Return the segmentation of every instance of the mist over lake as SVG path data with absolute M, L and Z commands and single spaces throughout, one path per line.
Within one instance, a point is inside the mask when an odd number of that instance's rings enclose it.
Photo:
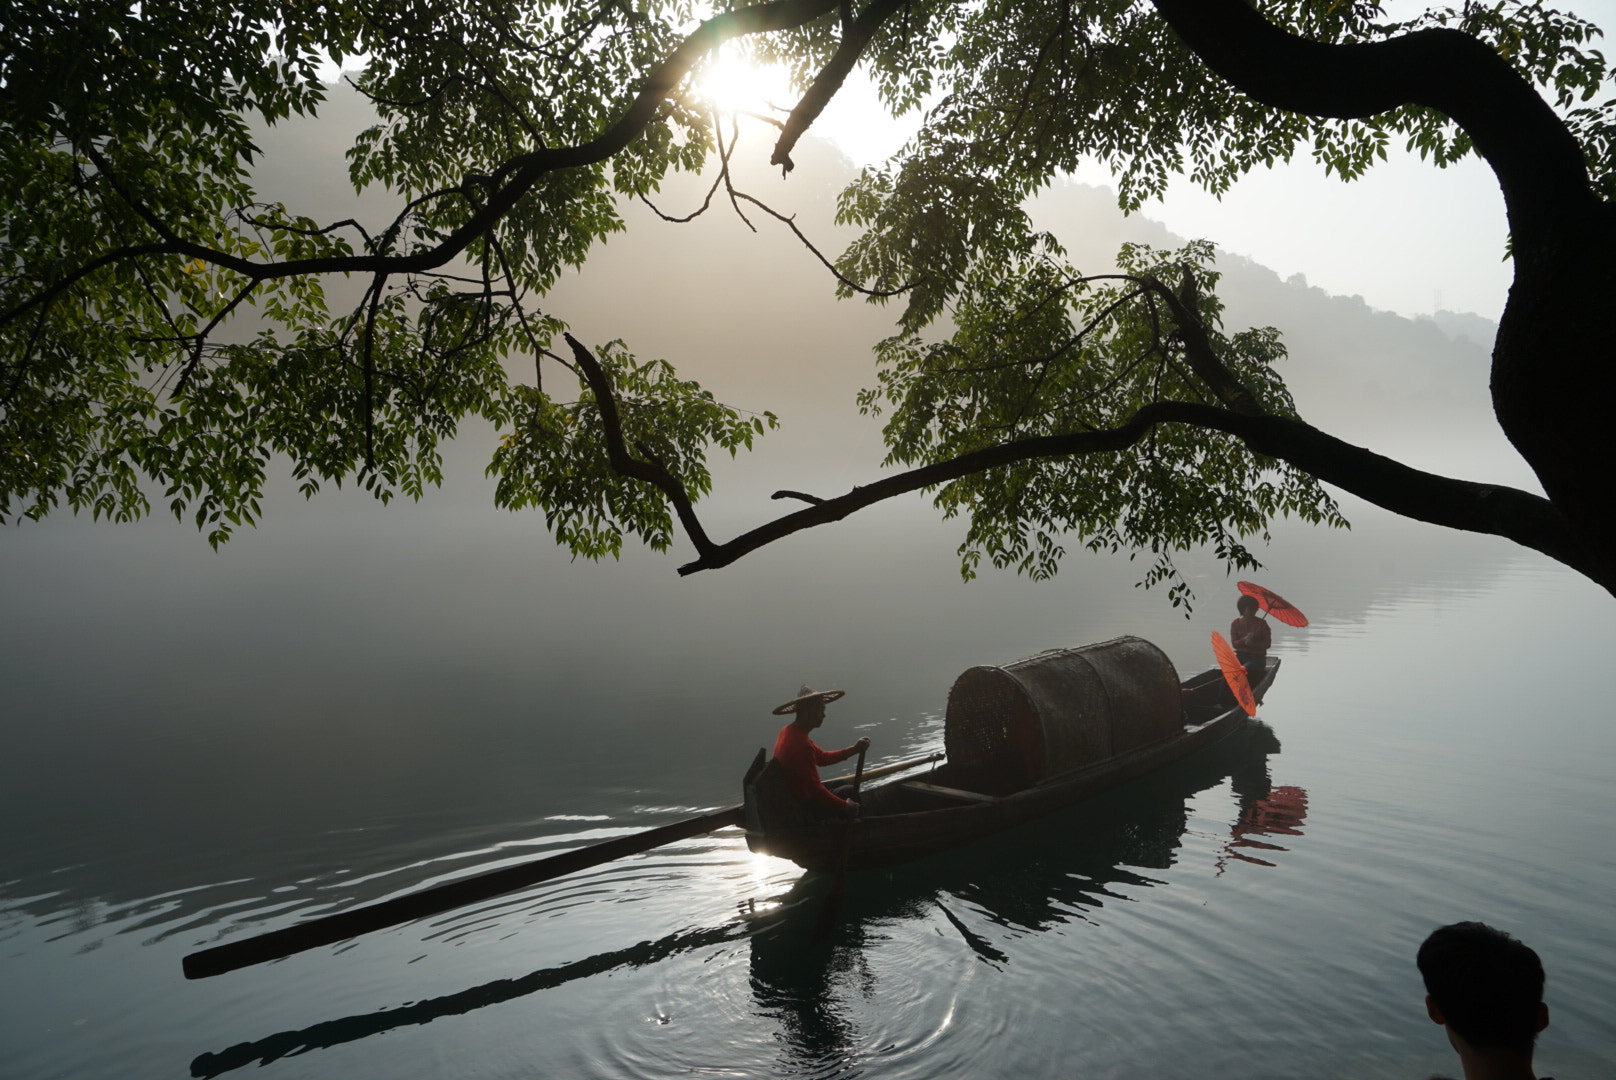
M 214 553 L 191 527 L 163 518 L 121 528 L 62 516 L 0 533 L 0 685 L 6 748 L 0 764 L 0 1077 L 43 1078 L 351 1077 L 1422 1077 L 1456 1068 L 1442 1031 L 1425 1020 L 1413 949 L 1436 924 L 1475 917 L 1516 933 L 1544 956 L 1553 1022 L 1540 1041 L 1539 1071 L 1561 1077 L 1616 1073 L 1615 888 L 1616 737 L 1603 679 L 1616 611 L 1598 587 L 1514 545 L 1401 521 L 1349 499 L 1347 533 L 1280 524 L 1255 573 L 1309 613 L 1308 630 L 1275 629 L 1282 670 L 1250 737 L 1217 755 L 950 856 L 852 876 L 835 938 L 808 940 L 827 883 L 722 831 L 446 915 L 197 984 L 181 978 L 184 953 L 304 917 L 736 803 L 744 766 L 779 727 L 769 710 L 806 683 L 847 689 L 824 728 L 824 746 L 872 738 L 872 764 L 939 748 L 947 687 L 963 669 L 1132 632 L 1161 645 L 1184 676 L 1211 665 L 1208 635 L 1233 617 L 1234 583 L 1205 551 L 1181 557 L 1196 596 L 1192 616 L 1136 585 L 1144 564 L 1075 550 L 1050 583 L 996 571 L 962 583 L 955 548 L 964 529 L 913 496 L 764 549 L 721 571 L 678 577 L 688 548 L 593 564 L 558 550 L 538 515 L 497 512 L 483 471 L 497 433 L 472 427 L 449 452 L 446 489 L 386 509 L 350 489 L 302 500 L 285 480 L 270 493 L 264 521 Z M 832 300 L 829 277 L 778 223 L 759 220 L 759 235 L 715 209 L 711 221 L 618 237 L 549 301 L 580 337 L 666 357 L 739 408 L 777 410 L 785 424 L 746 459 L 716 462 L 708 526 L 724 537 L 775 515 L 777 487 L 832 494 L 879 476 L 879 426 L 852 405 L 893 310 Z M 1280 325 L 1293 353 L 1285 368 L 1304 416 L 1345 437 L 1476 478 L 1528 483 L 1488 413 L 1486 318 L 1404 319 L 1229 258 L 1226 326 Z M 1038 212 L 1098 265 L 1126 238 L 1172 243 L 1160 227 L 1108 211 L 1109 193 L 1075 186 L 1044 195 Z M 832 197 L 846 170 L 825 149 L 770 195 L 833 252 Z M 696 189 L 666 193 L 687 213 Z
M 1260 715 L 1278 749 L 1258 746 L 958 854 L 852 878 L 840 936 L 822 950 L 798 944 L 825 880 L 747 849 L 732 829 L 441 917 L 199 984 L 182 980 L 178 959 L 192 949 L 317 912 L 734 803 L 744 762 L 774 735 L 770 708 L 804 681 L 848 689 L 829 717 L 827 745 L 869 734 L 877 762 L 937 748 L 946 687 L 963 668 L 1132 631 L 1159 643 L 1185 674 L 1206 664 L 1208 630 L 1226 629 L 1232 586 L 1203 566 L 1194 619 L 1136 588 L 1126 559 L 1078 559 L 1048 585 L 994 573 L 967 586 L 955 578 L 948 528 L 897 510 L 848 523 L 843 534 L 685 580 L 643 552 L 605 566 L 567 562 L 523 517 L 422 506 L 382 510 L 351 498 L 337 517 L 293 505 L 216 557 L 178 525 L 116 530 L 56 525 L 10 536 L 4 646 L 8 739 L 4 768 L 5 1076 L 199 1075 L 268 1058 L 279 1076 L 667 1076 L 693 1069 L 752 1075 L 1012 1076 L 1064 1066 L 1081 1075 L 1326 1075 L 1411 1076 L 1445 1067 L 1439 1032 L 1422 1019 L 1411 950 L 1433 924 L 1473 916 L 1516 930 L 1545 956 L 1554 1018 L 1540 1057 L 1560 1074 L 1600 1075 L 1612 1060 L 1609 813 L 1615 745 L 1596 672 L 1614 626 L 1597 590 L 1498 544 L 1373 518 L 1351 533 L 1283 532 L 1266 579 L 1307 605 L 1313 627 L 1275 634 L 1284 668 Z M 1306 815 L 1291 834 L 1242 833 L 1241 800 L 1264 788 L 1303 792 Z M 1537 643 L 1524 663 L 1515 632 L 1529 625 Z

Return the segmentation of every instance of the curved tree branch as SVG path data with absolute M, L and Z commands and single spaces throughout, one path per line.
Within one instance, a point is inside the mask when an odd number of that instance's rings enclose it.
M 207 325 L 195 334 L 190 357 L 175 384 L 174 395 L 178 396 L 183 393 L 189 382 L 201 364 L 207 339 L 218 326 L 222 324 L 239 305 L 248 299 L 257 288 L 257 283 L 249 282 L 217 313 L 211 318 Z
M 1226 406 L 1244 415 L 1263 415 L 1265 411 L 1247 386 L 1242 383 L 1218 356 L 1200 314 L 1196 284 L 1193 274 L 1188 267 L 1184 267 L 1179 292 L 1175 293 L 1154 277 L 1145 277 L 1141 283 L 1163 301 L 1172 314 L 1185 346 L 1185 354 L 1192 370 Z
M 1498 176 L 1517 240 L 1587 213 L 1596 203 L 1580 144 L 1529 82 L 1486 44 L 1456 29 L 1425 29 L 1380 42 L 1336 45 L 1307 40 L 1276 27 L 1243 0 L 1153 0 L 1155 7 L 1192 50 L 1218 74 L 1259 102 L 1292 112 L 1345 119 L 1366 118 L 1407 105 L 1427 106 L 1450 118 L 1462 128 Z
M 1604 316 L 1616 278 L 1609 255 L 1616 240 L 1616 213 L 1592 191 L 1581 144 L 1528 81 L 1488 45 L 1454 29 L 1426 29 L 1375 43 L 1332 45 L 1302 39 L 1270 24 L 1242 0 L 1152 0 L 1157 10 L 1195 53 L 1239 90 L 1267 105 L 1312 116 L 1366 118 L 1406 105 L 1427 107 L 1451 119 L 1464 131 L 1500 181 L 1509 219 L 1514 278 L 1494 345 L 1491 387 L 1495 413 L 1506 435 L 1529 463 L 1570 528 L 1591 545 L 1571 564 L 1608 588 L 1616 578 L 1616 561 L 1604 547 L 1601 570 L 1590 570 L 1585 558 L 1608 532 L 1609 486 L 1597 463 L 1611 460 L 1610 402 L 1616 398 L 1616 327 Z
M 433 247 L 403 255 L 393 254 L 344 255 L 258 262 L 176 236 L 159 220 L 147 219 L 148 225 L 167 241 L 163 244 L 129 247 L 91 260 L 87 265 L 64 276 L 71 282 L 121 256 L 146 252 L 179 254 L 229 269 L 257 282 L 295 276 L 334 273 L 401 275 L 435 270 L 449 262 L 497 224 L 546 173 L 598 164 L 625 149 L 655 118 L 657 111 L 701 57 L 731 38 L 799 27 L 837 9 L 837 0 L 771 0 L 707 19 L 648 75 L 641 89 L 619 119 L 594 139 L 576 146 L 537 149 L 511 158 L 494 171 L 487 201 L 462 224 Z M 61 280 L 44 286 L 38 294 L 0 315 L 0 324 L 15 318 L 66 287 Z
M 714 131 L 720 154 L 719 171 L 699 208 L 684 217 L 675 217 L 664 212 L 642 193 L 637 197 L 662 220 L 671 223 L 687 223 L 705 213 L 710 207 L 713 196 L 720 185 L 724 187 L 739 217 L 753 232 L 757 231 L 739 206 L 739 201 L 749 202 L 789 228 L 797 238 L 842 285 L 852 291 L 877 299 L 890 298 L 914 288 L 917 283 L 912 282 L 891 290 L 875 290 L 864 287 L 844 275 L 807 236 L 796 223 L 794 217 L 785 215 L 753 196 L 734 187 L 730 170 L 730 161 L 738 142 L 738 122 L 733 124 L 729 144 L 724 143 L 718 113 L 714 111 Z
M 608 457 L 613 469 L 621 475 L 652 484 L 665 494 L 673 504 L 684 528 L 702 558 L 712 557 L 717 548 L 708 537 L 695 512 L 692 501 L 682 481 L 659 462 L 639 460 L 628 453 L 616 400 L 607 374 L 594 356 L 569 332 L 565 338 L 600 410 L 606 437 Z
M 906 5 L 910 0 L 875 0 L 850 22 L 844 21 L 844 30 L 841 42 L 829 61 L 816 77 L 788 118 L 771 156 L 770 164 L 781 166 L 786 173 L 795 168 L 790 155 L 797 143 L 839 90 L 861 55 L 883 23 Z
M 776 491 L 770 496 L 771 500 L 794 499 L 814 505 L 818 505 L 827 501 L 822 498 L 808 493 L 785 489 Z
M 166 243 L 155 244 L 127 245 L 112 250 L 68 272 L 11 308 L 0 312 L 0 326 L 18 318 L 37 307 L 48 305 L 81 281 L 95 272 L 122 260 L 151 255 L 184 254 L 182 246 Z
M 1501 536 L 1550 556 L 1616 592 L 1616 582 L 1600 576 L 1599 565 L 1548 500 L 1517 489 L 1444 477 L 1418 470 L 1328 434 L 1299 420 L 1186 402 L 1166 401 L 1142 407 L 1125 424 L 1105 430 L 1021 439 L 887 477 L 774 520 L 706 551 L 698 545 L 699 558 L 678 568 L 681 575 L 726 566 L 754 550 L 802 530 L 840 520 L 874 503 L 999 467 L 1030 460 L 1127 450 L 1161 424 L 1180 423 L 1238 436 L 1256 453 L 1280 459 L 1322 480 L 1402 516 L 1461 530 Z
M 637 197 L 661 219 L 666 222 L 680 224 L 687 223 L 704 214 L 711 206 L 712 198 L 720 185 L 725 182 L 728 175 L 730 157 L 737 143 L 738 129 L 738 120 L 732 126 L 732 136 L 729 144 L 726 148 L 722 139 L 721 119 L 716 109 L 712 114 L 715 139 L 720 151 L 719 171 L 699 208 L 687 215 L 680 217 L 669 215 L 656 206 L 644 192 L 638 193 Z
M 890 298 L 914 289 L 919 282 L 913 281 L 889 290 L 877 290 L 864 287 L 846 276 L 816 247 L 796 224 L 794 217 L 782 214 L 753 196 L 732 188 L 731 193 L 732 199 L 744 200 L 758 207 L 764 212 L 787 226 L 799 240 L 844 287 L 857 293 L 877 299 Z

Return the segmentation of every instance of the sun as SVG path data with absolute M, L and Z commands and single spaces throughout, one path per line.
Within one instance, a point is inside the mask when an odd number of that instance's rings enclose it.
M 721 112 L 728 114 L 755 114 L 782 117 L 795 101 L 787 72 L 777 65 L 759 64 L 727 44 L 722 46 L 696 78 L 694 86 L 698 96 Z

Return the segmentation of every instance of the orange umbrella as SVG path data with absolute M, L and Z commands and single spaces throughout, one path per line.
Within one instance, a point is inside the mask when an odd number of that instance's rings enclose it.
M 1248 716 L 1256 716 L 1257 706 L 1244 666 L 1237 657 L 1233 648 L 1222 635 L 1214 631 L 1211 635 L 1212 645 L 1224 677 L 1236 699 Z
M 1257 600 L 1259 607 L 1280 621 L 1293 627 L 1302 628 L 1310 625 L 1307 617 L 1298 609 L 1276 593 L 1262 586 L 1250 582 L 1242 581 L 1236 584 L 1240 592 Z

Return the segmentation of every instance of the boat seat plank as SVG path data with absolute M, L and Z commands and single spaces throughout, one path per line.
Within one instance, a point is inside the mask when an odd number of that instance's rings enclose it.
M 992 803 L 1000 801 L 999 797 L 929 783 L 917 780 L 903 781 L 901 786 L 908 789 L 952 799 L 974 802 Z

